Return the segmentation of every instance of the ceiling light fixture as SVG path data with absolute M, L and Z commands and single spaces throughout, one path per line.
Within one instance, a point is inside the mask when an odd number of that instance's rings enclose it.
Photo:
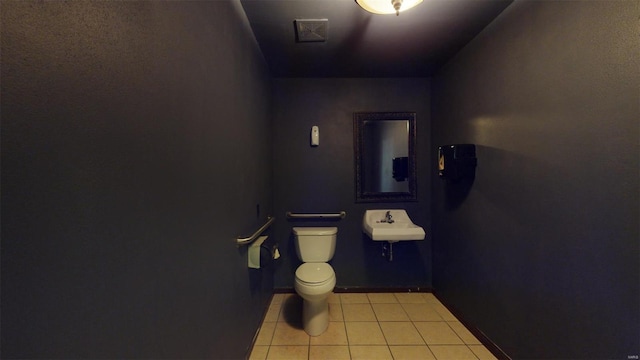
M 369 12 L 376 14 L 394 14 L 399 15 L 400 12 L 408 10 L 412 8 L 421 3 L 424 0 L 355 0 L 362 8 Z

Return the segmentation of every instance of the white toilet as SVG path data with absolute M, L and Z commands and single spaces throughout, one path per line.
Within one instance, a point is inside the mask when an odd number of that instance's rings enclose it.
M 293 227 L 297 256 L 304 263 L 297 268 L 295 275 L 295 290 L 303 299 L 303 325 L 305 332 L 312 336 L 317 336 L 321 334 L 327 329 L 329 322 L 328 297 L 335 287 L 336 281 L 335 273 L 332 267 L 327 263 L 334 256 L 337 234 L 337 227 Z

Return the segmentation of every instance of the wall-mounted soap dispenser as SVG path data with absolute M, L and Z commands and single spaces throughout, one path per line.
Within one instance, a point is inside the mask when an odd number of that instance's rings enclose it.
M 319 127 L 314 125 L 311 129 L 311 138 L 310 140 L 311 146 L 316 147 L 314 146 L 319 146 Z
M 464 178 L 471 179 L 475 177 L 475 170 L 477 163 L 475 148 L 475 144 L 456 144 L 452 145 L 439 146 L 438 150 L 438 162 L 439 176 L 444 179 L 454 182 Z

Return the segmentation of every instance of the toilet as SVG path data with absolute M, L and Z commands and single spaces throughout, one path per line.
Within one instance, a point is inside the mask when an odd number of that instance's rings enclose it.
M 295 271 L 295 290 L 303 299 L 303 325 L 305 332 L 312 336 L 317 336 L 321 334 L 327 329 L 329 322 L 328 295 L 332 293 L 336 283 L 336 278 L 334 270 L 328 262 L 334 256 L 337 234 L 337 227 L 294 227 L 293 232 L 295 236 L 295 244 L 298 257 L 303 263 Z

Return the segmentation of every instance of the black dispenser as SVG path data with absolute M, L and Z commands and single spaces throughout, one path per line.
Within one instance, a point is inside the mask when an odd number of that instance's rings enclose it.
M 408 157 L 398 157 L 392 159 L 392 176 L 395 180 L 399 182 L 406 181 L 408 176 Z
M 452 145 L 439 146 L 438 150 L 438 162 L 439 176 L 444 179 L 454 182 L 456 182 L 462 179 L 473 179 L 475 176 L 475 170 L 477 163 L 475 148 L 475 144 L 456 144 Z

